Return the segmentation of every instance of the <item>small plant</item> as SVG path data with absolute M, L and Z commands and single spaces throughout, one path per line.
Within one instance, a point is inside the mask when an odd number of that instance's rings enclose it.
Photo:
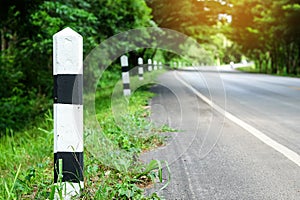
M 4 185 L 5 189 L 6 190 L 7 200 L 12 200 L 17 199 L 17 195 L 14 192 L 15 185 L 17 181 L 21 168 L 21 165 L 19 165 L 18 169 L 15 176 L 14 180 L 10 188 L 9 187 L 5 181 Z
M 57 184 L 55 184 L 52 191 L 51 192 L 51 198 L 54 192 L 54 198 L 57 194 L 60 200 L 63 200 L 63 193 L 64 185 L 66 185 L 62 182 L 63 176 L 63 171 L 62 173 L 63 165 L 63 160 L 61 159 L 57 160 L 59 161 L 58 164 L 58 168 L 56 169 L 59 169 L 58 173 Z
M 152 160 L 150 162 L 143 171 L 136 176 L 136 179 L 139 179 L 144 176 L 150 178 L 151 182 L 154 183 L 155 183 L 157 179 L 161 184 L 163 181 L 163 171 L 162 164 L 164 163 L 168 173 L 168 179 L 166 183 L 160 190 L 162 190 L 167 187 L 170 182 L 171 176 L 170 168 L 169 167 L 167 162 L 166 161 Z

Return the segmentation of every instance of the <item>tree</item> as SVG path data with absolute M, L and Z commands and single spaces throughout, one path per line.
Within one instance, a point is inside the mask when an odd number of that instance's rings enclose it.
M 86 56 L 99 42 L 117 33 L 133 28 L 151 25 L 150 9 L 148 8 L 143 0 L 89 0 L 85 1 L 81 0 L 59 0 L 55 1 L 35 0 L 31 1 L 25 0 L 1 1 L 0 10 L 0 45 L 1 49 L 0 60 L 0 80 L 3 85 L 0 89 L 0 102 L 3 108 L 0 117 L 0 131 L 4 133 L 6 128 L 22 128 L 26 123 L 46 110 L 50 107 L 52 94 L 52 38 L 53 34 L 66 27 L 70 27 L 80 33 L 84 39 L 84 52 Z
M 175 30 L 194 38 L 200 43 L 207 52 L 207 55 L 211 56 L 210 60 L 215 58 L 219 59 L 218 57 L 223 54 L 219 48 L 219 44 L 215 43 L 215 36 L 223 30 L 219 27 L 221 23 L 222 19 L 220 19 L 220 13 L 224 13 L 228 9 L 228 5 L 218 1 L 202 0 L 203 1 L 193 0 L 180 1 L 172 0 L 148 0 L 147 3 L 152 10 L 153 19 L 159 27 Z
M 299 29 L 296 21 L 300 18 L 299 1 L 282 0 L 278 1 L 269 1 L 257 0 L 253 1 L 247 0 L 241 0 L 243 1 L 233 2 L 233 9 L 231 14 L 233 17 L 233 21 L 231 25 L 233 31 L 227 36 L 240 45 L 244 54 L 256 61 L 258 67 L 262 71 L 262 67 L 264 64 L 264 71 L 268 73 L 268 70 L 273 73 L 282 73 L 284 72 L 296 74 L 299 67 Z
M 300 1 L 298 0 L 290 0 L 289 2 L 288 0 L 286 5 L 282 6 L 282 8 L 285 13 L 286 18 L 285 20 L 286 24 L 285 35 L 285 40 L 287 44 L 287 71 L 288 73 L 299 74 L 300 72 L 300 28 L 298 24 L 298 23 L 300 16 Z
M 172 1 L 164 0 L 148 0 L 147 3 L 152 9 L 153 18 L 159 27 L 172 29 L 183 33 L 196 39 L 200 42 L 209 42 L 207 37 L 213 33 L 215 33 L 212 26 L 217 24 L 218 20 L 218 14 L 224 9 L 224 5 L 219 2 L 213 1 L 202 1 L 192 0 L 182 1 L 170 0 Z

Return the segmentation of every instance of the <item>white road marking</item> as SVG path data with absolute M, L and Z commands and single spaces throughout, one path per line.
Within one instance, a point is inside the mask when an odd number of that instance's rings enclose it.
M 214 109 L 236 124 L 244 129 L 250 133 L 264 143 L 280 153 L 300 167 L 300 155 L 281 144 L 272 139 L 266 135 L 262 132 L 230 113 L 226 111 L 222 108 L 210 100 L 185 81 L 178 76 L 176 71 L 175 74 L 175 78 L 188 88 L 206 103 L 212 107 Z

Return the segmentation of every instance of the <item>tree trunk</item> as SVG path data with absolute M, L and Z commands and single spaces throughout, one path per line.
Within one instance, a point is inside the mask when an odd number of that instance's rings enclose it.
M 261 58 L 260 57 L 258 61 L 259 69 L 260 74 L 262 71 L 262 64 L 263 62 Z
M 299 65 L 298 57 L 300 56 L 298 56 L 300 49 L 299 51 L 300 46 L 298 45 L 297 45 L 298 47 L 292 48 L 296 50 L 292 52 L 291 65 L 292 70 L 291 68 L 291 74 L 297 75 L 297 70 L 298 66 L 296 65 Z
M 1 39 L 0 43 L 1 41 L 1 52 L 3 52 L 6 48 L 5 32 L 5 27 L 3 27 L 0 31 Z
M 299 73 L 300 75 L 300 43 L 298 43 L 297 47 L 298 45 L 298 50 L 297 54 L 294 55 L 297 55 L 297 61 L 299 62 L 296 62 L 296 66 L 297 70 L 296 70 L 298 75 Z
M 144 57 L 145 53 L 147 49 L 145 47 L 142 51 L 141 55 L 140 55 L 143 59 Z
M 292 44 L 288 44 L 290 45 L 287 45 L 287 53 L 286 68 L 286 73 L 289 74 L 290 73 L 291 59 L 291 50 L 293 45 Z
M 157 51 L 157 48 L 155 48 L 151 56 L 151 59 L 153 59 Z
M 275 49 L 271 55 L 272 55 L 271 58 L 271 72 L 272 74 L 276 74 L 277 72 L 278 59 L 277 56 L 277 50 Z

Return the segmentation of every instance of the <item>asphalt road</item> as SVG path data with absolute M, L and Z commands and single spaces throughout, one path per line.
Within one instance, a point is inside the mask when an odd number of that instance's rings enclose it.
M 157 95 L 151 102 L 152 114 L 151 118 L 158 126 L 165 124 L 178 130 L 175 132 L 167 133 L 168 139 L 167 145 L 146 153 L 141 158 L 146 162 L 152 159 L 164 160 L 168 162 L 171 172 L 171 179 L 169 184 L 165 189 L 160 190 L 163 184 L 158 184 L 147 191 L 152 192 L 156 191 L 167 199 L 260 199 L 300 199 L 300 167 L 298 162 L 300 151 L 300 105 L 300 79 L 243 73 L 238 72 L 229 68 L 216 69 L 212 68 L 189 68 L 184 70 L 167 72 L 158 78 L 158 84 L 152 89 Z M 164 170 L 164 184 L 167 182 L 167 170 Z

